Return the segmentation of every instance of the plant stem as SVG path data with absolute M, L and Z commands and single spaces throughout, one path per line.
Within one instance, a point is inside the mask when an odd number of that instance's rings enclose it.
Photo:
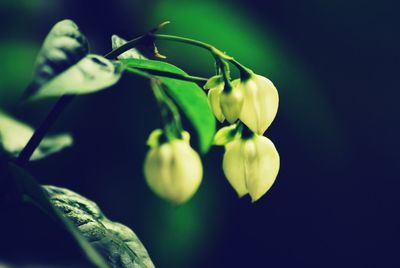
M 231 83 L 231 81 L 229 65 L 226 61 L 220 58 L 216 58 L 216 62 L 219 67 L 221 71 L 224 82 L 224 87 L 223 91 L 227 93 L 231 91 L 233 87 Z
M 209 44 L 197 40 L 176 36 L 170 35 L 154 34 L 150 34 L 147 36 L 154 38 L 154 39 L 172 41 L 184 43 L 189 44 L 209 50 L 213 55 L 230 62 L 237 68 L 240 72 L 241 79 L 245 80 L 249 78 L 253 73 L 251 70 L 240 63 L 232 57 L 213 46 Z
M 154 78 L 151 81 L 151 87 L 158 104 L 161 111 L 161 116 L 164 126 L 164 132 L 167 139 L 171 141 L 175 138 L 182 138 L 182 134 L 183 130 L 181 123 L 180 115 L 178 109 L 174 103 L 164 91 L 162 85 L 163 85 L 161 81 Z
M 123 45 L 111 51 L 104 56 L 105 58 L 110 59 L 114 59 L 118 56 L 127 51 L 135 47 L 139 44 L 143 42 L 148 38 L 148 34 L 145 34 L 129 41 Z
M 209 44 L 197 40 L 176 36 L 171 35 L 155 34 L 149 34 L 149 37 L 151 37 L 158 40 L 163 40 L 172 41 L 189 44 L 209 50 L 212 54 L 217 55 L 217 56 L 226 60 L 232 60 L 233 58 L 215 47 Z
M 66 107 L 73 99 L 75 95 L 65 95 L 60 97 L 56 104 L 55 104 L 50 112 L 40 126 L 35 131 L 30 139 L 27 144 L 20 153 L 16 161 L 17 164 L 21 165 L 27 162 L 30 158 L 35 150 L 51 127 Z

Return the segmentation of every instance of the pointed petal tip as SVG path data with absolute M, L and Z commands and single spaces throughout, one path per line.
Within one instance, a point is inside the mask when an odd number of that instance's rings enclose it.
M 240 199 L 247 195 L 249 193 L 247 192 L 243 193 L 237 193 L 239 199 Z

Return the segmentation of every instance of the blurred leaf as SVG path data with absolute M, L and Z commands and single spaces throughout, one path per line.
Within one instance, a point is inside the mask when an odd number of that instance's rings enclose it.
M 13 156 L 17 156 L 22 150 L 25 146 L 31 137 L 34 131 L 30 126 L 15 119 L 0 110 L 0 150 L 1 150 Z M 71 136 L 68 134 L 60 134 L 58 135 L 45 137 L 33 154 L 30 160 L 37 160 L 45 157 L 51 154 L 58 152 L 67 147 L 71 146 L 73 141 Z
M 72 20 L 63 20 L 54 25 L 47 36 L 37 57 L 34 69 L 34 76 L 24 95 L 25 98 L 29 98 L 38 91 L 46 84 L 58 75 L 66 70 L 75 64 L 88 54 L 88 44 L 85 36 L 80 31 L 77 25 Z
M 24 89 L 31 79 L 32 73 L 31 67 L 37 53 L 38 48 L 36 44 L 30 40 L 26 39 L 11 39 L 7 40 L 3 40 L 0 44 L 0 52 L 2 56 L 2 70 L 0 73 L 0 107 L 4 107 L 11 102 L 15 104 L 15 100 L 19 99 Z
M 158 77 L 166 86 L 167 93 L 172 97 L 192 124 L 197 132 L 199 141 L 199 148 L 202 153 L 206 153 L 211 146 L 215 132 L 216 122 L 214 117 L 209 107 L 207 98 L 203 90 L 199 86 L 194 83 L 166 77 L 158 76 Z M 122 60 L 123 64 L 129 67 L 144 70 L 153 70 L 178 74 L 183 75 L 188 75 L 184 71 L 173 65 L 164 62 L 151 60 L 130 59 Z
M 122 74 L 123 69 L 121 64 L 117 62 L 113 62 L 101 56 L 90 54 L 85 57 L 76 64 L 65 71 L 50 81 L 46 81 L 37 92 L 32 97 L 32 99 L 37 99 L 46 97 L 59 96 L 67 94 L 87 94 L 101 90 L 111 86 L 119 80 Z
M 127 59 L 131 58 L 136 59 L 146 59 L 146 57 L 139 52 L 136 48 L 133 48 L 123 53 L 116 58 L 121 59 Z M 112 49 L 114 50 L 128 42 L 126 40 L 122 38 L 117 35 L 112 35 L 112 39 L 111 37 L 112 43 Z
M 109 267 L 104 259 L 82 235 L 76 227 L 72 223 L 61 211 L 54 206 L 52 204 L 43 190 L 43 189 L 33 177 L 15 164 L 10 163 L 8 166 L 8 170 L 15 182 L 24 200 L 32 203 L 46 213 L 60 224 L 68 231 L 78 244 L 90 262 L 96 267 L 106 268 Z
M 81 232 L 86 239 L 106 258 L 112 267 L 137 267 L 146 268 L 154 266 L 145 248 L 134 232 L 129 228 L 117 222 L 113 222 L 106 218 L 99 208 L 95 203 L 76 193 L 67 189 L 53 186 L 44 186 L 44 188 L 49 195 L 51 202 L 69 218 Z

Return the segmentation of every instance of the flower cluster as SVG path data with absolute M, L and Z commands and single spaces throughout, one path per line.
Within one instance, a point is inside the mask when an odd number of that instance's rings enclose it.
M 279 155 L 273 143 L 263 135 L 274 119 L 277 112 L 279 99 L 277 90 L 270 80 L 262 76 L 251 73 L 244 79 L 235 79 L 228 88 L 221 75 L 217 75 L 209 79 L 204 87 L 208 92 L 209 105 L 216 118 L 220 122 L 228 121 L 230 125 L 222 128 L 215 134 L 214 145 L 225 145 L 225 153 L 223 157 L 223 170 L 228 181 L 240 197 L 249 194 L 253 202 L 262 197 L 270 188 L 273 184 L 279 171 L 280 161 Z M 149 187 L 159 196 L 175 204 L 183 203 L 192 197 L 201 183 L 203 172 L 200 157 L 190 146 L 188 132 L 182 132 L 181 138 L 167 139 L 162 130 L 155 130 L 149 137 L 148 143 L 151 148 L 146 157 L 144 167 L 144 173 Z
M 223 171 L 229 182 L 236 191 L 240 197 L 249 194 L 253 202 L 257 200 L 267 192 L 274 182 L 278 172 L 280 163 L 279 155 L 273 143 L 267 138 L 262 136 L 275 118 L 278 108 L 279 98 L 277 90 L 270 80 L 262 76 L 250 72 L 245 79 L 237 79 L 232 82 L 232 88 L 228 91 L 226 90 L 223 79 L 219 76 L 212 77 L 205 86 L 208 91 L 209 105 L 217 119 L 222 123 L 225 119 L 231 124 L 238 121 L 238 126 L 237 124 L 222 128 L 216 135 L 215 140 L 216 145 L 225 145 L 226 150 L 223 160 Z

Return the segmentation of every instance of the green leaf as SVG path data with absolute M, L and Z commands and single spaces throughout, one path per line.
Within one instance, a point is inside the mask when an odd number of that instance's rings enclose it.
M 111 86 L 119 80 L 122 74 L 123 69 L 121 63 L 111 61 L 101 56 L 90 54 L 81 60 L 75 65 L 71 67 L 50 81 L 46 81 L 35 95 L 32 96 L 32 99 L 37 99 L 46 97 L 59 96 L 67 94 L 86 94 L 95 92 Z
M 199 148 L 202 153 L 206 153 L 212 144 L 216 126 L 216 121 L 208 105 L 207 97 L 203 90 L 195 83 L 161 76 L 157 76 L 166 86 L 168 95 L 172 97 L 183 112 L 192 124 L 197 133 L 199 141 Z M 131 59 L 124 59 L 122 61 L 124 65 L 130 68 L 137 68 L 141 70 L 151 70 L 187 75 L 184 71 L 173 65 L 164 62 L 151 60 Z
M 26 99 L 30 97 L 40 90 L 42 86 L 53 79 L 58 75 L 74 65 L 88 54 L 88 43 L 85 36 L 80 31 L 77 25 L 72 20 L 63 20 L 54 25 L 47 36 L 39 53 L 38 54 L 35 65 L 33 78 L 30 84 L 24 94 L 24 98 Z
M 107 219 L 98 206 L 92 201 L 68 189 L 52 186 L 43 186 L 49 196 L 52 203 L 69 218 L 80 231 L 90 244 L 98 250 L 109 263 L 111 267 L 134 267 L 149 268 L 154 266 L 144 246 L 132 230 L 124 225 Z
M 13 118 L 4 112 L 0 110 L 0 150 L 12 156 L 16 156 L 20 153 L 27 143 L 31 137 L 34 131 L 33 128 L 28 125 Z M 59 134 L 57 135 L 49 136 L 44 138 L 38 147 L 33 154 L 30 160 L 38 160 L 43 158 L 49 155 L 60 151 L 67 147 L 71 146 L 73 142 L 72 137 L 68 134 Z
M 83 236 L 70 220 L 57 208 L 51 203 L 47 195 L 43 190 L 43 189 L 33 177 L 28 173 L 16 165 L 9 162 L 8 167 L 8 171 L 15 183 L 24 200 L 33 204 L 42 210 L 65 228 L 71 235 L 83 251 L 90 262 L 96 267 L 105 268 L 109 267 L 105 260 Z
M 123 53 L 116 58 L 121 59 L 127 59 L 131 58 L 136 59 L 147 59 L 146 57 L 139 52 L 136 48 L 133 48 Z M 112 49 L 114 50 L 128 42 L 126 40 L 122 38 L 117 35 L 112 35 L 111 42 L 112 40 Z

